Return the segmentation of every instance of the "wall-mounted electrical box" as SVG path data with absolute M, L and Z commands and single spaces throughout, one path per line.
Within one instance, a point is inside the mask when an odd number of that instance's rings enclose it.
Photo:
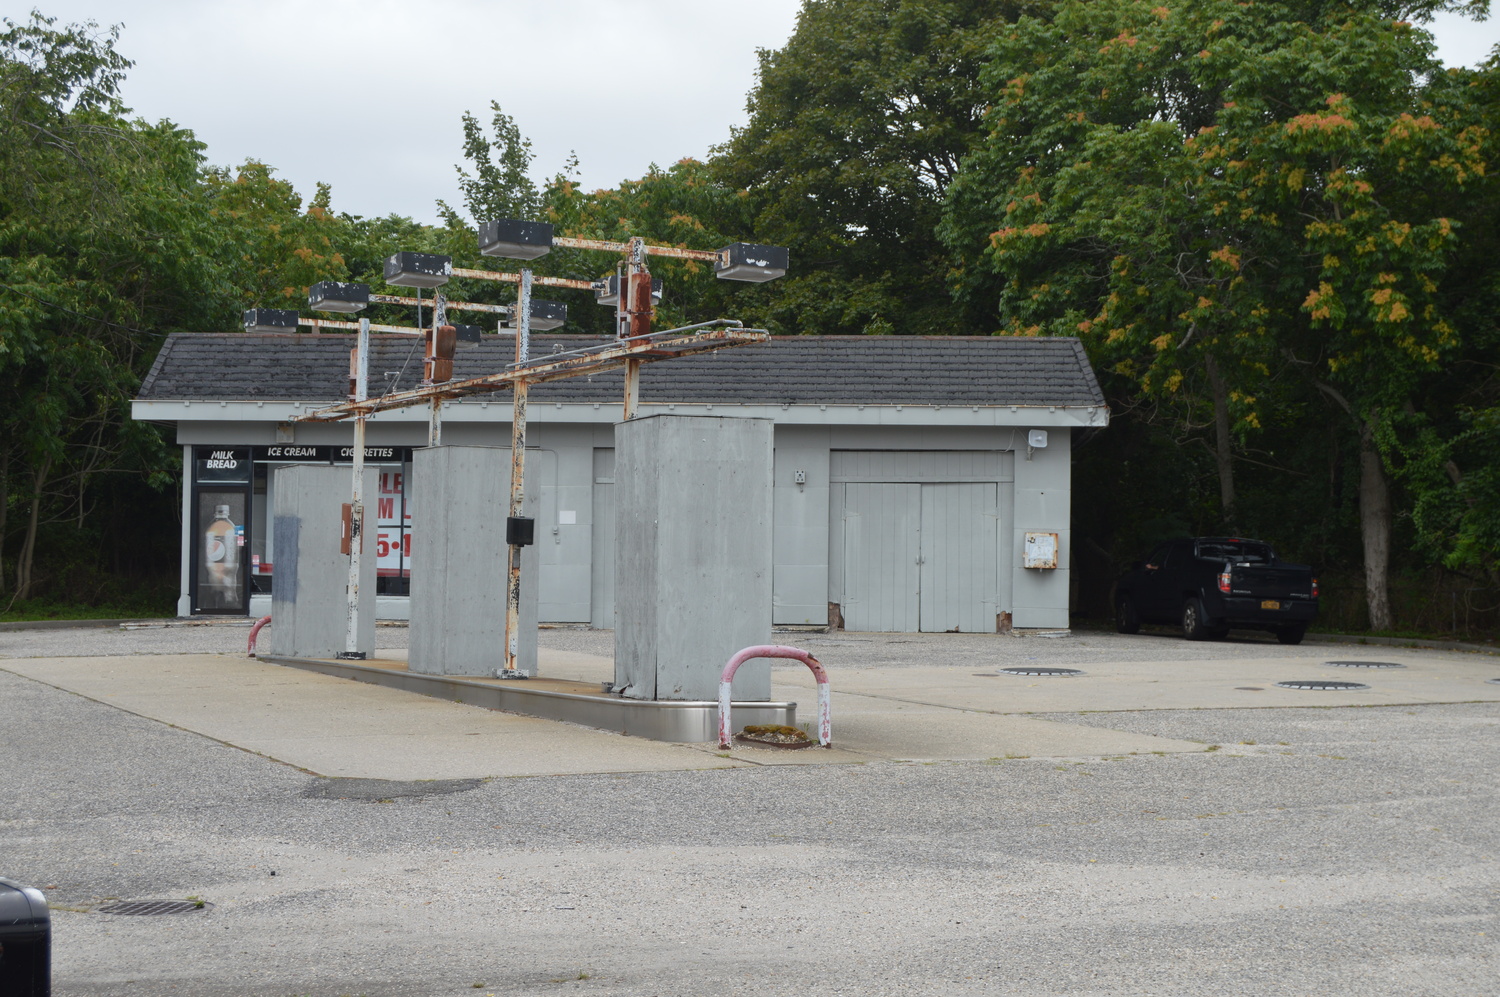
M 1058 567 L 1059 535 L 1054 532 L 1026 532 L 1024 537 L 1023 568 L 1054 569 Z

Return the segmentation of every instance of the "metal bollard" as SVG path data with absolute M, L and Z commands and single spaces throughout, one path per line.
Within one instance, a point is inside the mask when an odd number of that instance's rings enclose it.
M 757 645 L 738 651 L 728 662 L 722 672 L 719 693 L 719 748 L 728 751 L 732 738 L 731 705 L 732 679 L 738 668 L 746 661 L 761 657 L 794 659 L 802 661 L 812 671 L 817 682 L 819 711 L 818 740 L 822 747 L 831 747 L 831 694 L 827 673 L 817 659 L 810 653 L 802 649 L 780 645 Z

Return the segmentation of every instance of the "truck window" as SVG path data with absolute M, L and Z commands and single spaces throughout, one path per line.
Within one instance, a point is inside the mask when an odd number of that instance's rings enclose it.
M 1268 564 L 1274 559 L 1271 550 L 1267 545 L 1258 543 L 1230 541 L 1211 541 L 1197 544 L 1197 557 L 1222 561 L 1230 561 L 1235 563 Z

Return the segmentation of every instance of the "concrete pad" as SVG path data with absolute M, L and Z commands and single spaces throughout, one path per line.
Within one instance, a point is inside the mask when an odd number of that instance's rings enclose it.
M 705 754 L 692 748 L 476 708 L 247 659 L 212 655 L 93 658 L 9 659 L 0 664 L 5 670 L 322 775 L 407 780 L 721 768 L 748 764 Z
M 831 706 L 835 744 L 851 746 L 862 753 L 889 760 L 915 761 L 938 760 L 986 760 L 995 758 L 1096 756 L 1164 752 L 1200 752 L 1206 747 L 1199 743 L 1093 727 L 1074 725 L 1054 720 L 979 712 L 972 710 L 897 703 L 882 698 L 835 694 Z
M 1486 657 L 1382 648 L 1376 653 L 1320 649 L 1298 658 L 1208 659 L 1170 662 L 1096 661 L 1075 665 L 1084 675 L 1067 677 L 1033 677 L 940 666 L 830 670 L 832 689 L 887 700 L 980 712 L 1018 714 L 1144 710 L 1373 705 L 1500 701 L 1500 686 L 1485 681 L 1497 675 L 1496 661 Z M 776 670 L 777 696 L 805 699 L 815 683 L 807 672 L 783 667 Z M 1310 679 L 1355 682 L 1370 686 L 1368 690 L 1308 691 L 1277 688 L 1275 682 Z M 1402 669 L 1336 668 L 1324 664 L 1329 660 L 1379 660 L 1404 664 Z

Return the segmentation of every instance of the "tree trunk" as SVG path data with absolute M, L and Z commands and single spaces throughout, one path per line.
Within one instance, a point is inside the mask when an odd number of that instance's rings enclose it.
M 1375 423 L 1373 419 L 1361 422 L 1360 483 L 1359 499 L 1361 532 L 1363 544 L 1366 593 L 1370 628 L 1374 630 L 1392 630 L 1393 624 L 1388 587 L 1392 518 L 1389 488 L 1381 457 L 1374 439 Z
M 1215 456 L 1221 496 L 1221 513 L 1226 532 L 1232 534 L 1237 532 L 1237 503 L 1232 462 L 1232 442 L 1230 428 L 1227 385 L 1221 375 L 1215 358 L 1211 355 L 1206 357 L 1205 363 L 1211 386 L 1214 415 L 1215 443 Z
M 33 474 L 33 486 L 27 526 L 17 565 L 17 589 L 14 599 L 25 600 L 31 597 L 32 574 L 36 541 L 43 491 L 50 470 L 51 458 L 44 458 Z

